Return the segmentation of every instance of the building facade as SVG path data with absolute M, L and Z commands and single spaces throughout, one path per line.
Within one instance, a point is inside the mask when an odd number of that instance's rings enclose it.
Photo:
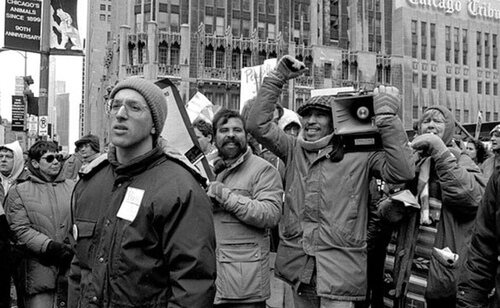
M 289 82 L 282 94 L 282 104 L 295 110 L 310 96 L 310 89 L 350 86 L 360 89 L 372 90 L 379 83 L 395 85 L 401 90 L 404 104 L 402 115 L 406 129 L 410 129 L 427 105 L 442 104 L 449 108 L 462 123 L 475 123 L 480 110 L 484 121 L 498 121 L 498 43 L 500 4 L 495 0 L 447 0 L 367 0 L 363 1 L 343 0 L 140 0 L 117 1 L 98 0 L 89 2 L 89 32 L 86 49 L 85 104 L 82 113 L 85 117 L 83 131 L 91 131 L 106 136 L 104 103 L 111 88 L 119 80 L 136 75 L 152 80 L 169 77 L 177 86 L 185 103 L 199 90 L 215 104 L 238 110 L 240 103 L 241 68 L 262 64 L 264 60 L 290 54 L 303 61 L 309 68 L 308 74 Z

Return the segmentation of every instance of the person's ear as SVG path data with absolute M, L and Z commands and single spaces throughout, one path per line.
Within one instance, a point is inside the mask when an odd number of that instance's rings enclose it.
M 155 127 L 152 127 L 151 132 L 152 135 L 155 135 L 156 134 L 156 130 Z
M 209 143 L 212 143 L 213 141 L 213 135 L 212 134 L 208 134 L 209 139 Z
M 35 159 L 32 159 L 31 162 L 32 165 L 35 169 L 39 169 L 40 165 L 38 160 L 37 162 Z

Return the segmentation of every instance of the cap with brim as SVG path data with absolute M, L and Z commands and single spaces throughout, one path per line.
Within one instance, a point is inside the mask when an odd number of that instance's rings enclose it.
M 300 116 L 304 116 L 308 111 L 312 109 L 316 109 L 321 110 L 327 112 L 331 112 L 331 107 L 334 100 L 333 96 L 314 96 L 307 100 L 303 105 L 298 108 L 297 112 Z
M 500 124 L 496 125 L 490 132 L 490 136 L 494 134 L 495 133 L 500 133 Z

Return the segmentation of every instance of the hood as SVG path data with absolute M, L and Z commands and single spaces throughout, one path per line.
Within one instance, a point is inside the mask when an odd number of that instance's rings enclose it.
M 15 181 L 19 176 L 22 172 L 24 168 L 24 164 L 23 151 L 18 141 L 14 141 L 14 142 L 2 145 L 0 148 L 6 148 L 12 151 L 14 155 L 14 162 L 13 167 L 11 172 L 8 176 L 4 176 L 4 175 L 0 173 L 0 176 L 2 180 L 2 183 L 9 182 L 11 183 Z M 4 183 L 4 188 L 6 188 Z M 6 191 L 4 192 L 7 192 L 7 188 Z
M 297 123 L 301 129 L 302 127 L 299 115 L 293 111 L 289 109 L 285 108 L 283 108 L 283 114 L 278 123 L 279 128 L 283 130 L 284 130 L 285 127 L 291 123 Z
M 445 123 L 445 130 L 442 139 L 443 141 L 447 146 L 452 144 L 451 143 L 453 138 L 455 127 L 455 120 L 451 112 L 446 107 L 438 105 L 434 105 L 436 106 L 432 106 L 425 109 L 424 113 L 430 110 L 434 109 L 439 111 L 444 115 Z M 419 122 L 418 130 L 419 128 L 419 134 L 421 134 L 421 130 L 422 118 Z

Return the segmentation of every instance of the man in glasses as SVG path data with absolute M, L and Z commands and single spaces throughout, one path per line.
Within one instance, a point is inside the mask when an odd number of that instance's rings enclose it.
M 71 195 L 74 185 L 74 181 L 66 180 L 61 174 L 62 158 L 55 143 L 47 141 L 38 141 L 29 150 L 28 168 L 30 173 L 25 181 L 11 187 L 4 203 L 6 215 L 12 235 L 12 241 L 23 253 L 25 265 L 20 269 L 21 279 L 24 283 L 24 307 L 49 307 L 60 306 L 67 301 L 67 273 L 73 254 L 67 236 L 70 226 L 70 203 Z
M 159 141 L 167 115 L 167 102 L 161 90 L 151 82 L 135 77 L 120 82 L 112 90 L 108 107 L 111 142 L 107 156 L 102 155 L 89 165 L 86 172 L 80 173 L 80 179 L 73 193 L 73 225 L 72 234 L 75 241 L 76 254 L 70 274 L 69 307 L 211 307 L 214 298 L 215 264 L 215 236 L 210 202 L 201 185 L 204 180 L 186 164 L 165 153 Z

